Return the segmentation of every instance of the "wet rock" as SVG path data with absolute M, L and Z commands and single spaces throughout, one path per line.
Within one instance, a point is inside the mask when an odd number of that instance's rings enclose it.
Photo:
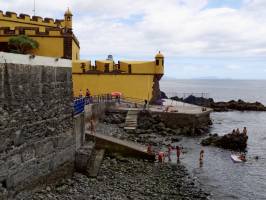
M 163 99 L 168 99 L 168 98 L 165 92 L 161 91 L 160 92 L 160 97 Z
M 211 145 L 227 149 L 238 150 L 243 151 L 246 149 L 247 145 L 248 136 L 247 136 L 243 134 L 227 134 L 223 136 L 219 136 L 216 134 L 212 135 L 211 135 L 207 138 L 202 140 L 201 143 L 202 145 L 206 146 Z
M 242 100 L 241 99 L 237 101 L 233 100 L 226 102 L 213 102 L 215 101 L 211 98 L 196 97 L 192 95 L 184 99 L 176 96 L 170 98 L 177 101 L 181 101 L 183 102 L 192 104 L 205 107 L 209 107 L 213 109 L 214 111 L 219 112 L 223 112 L 232 110 L 245 111 L 266 111 L 266 107 L 261 103 L 259 102 L 249 103 L 251 102 L 246 102 Z

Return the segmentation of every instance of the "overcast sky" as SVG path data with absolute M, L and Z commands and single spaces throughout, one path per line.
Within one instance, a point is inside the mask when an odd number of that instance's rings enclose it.
M 266 79 L 266 0 L 112 0 L 36 0 L 36 14 L 43 17 L 62 18 L 65 10 L 69 7 L 74 15 L 74 31 L 81 44 L 81 58 L 86 59 L 97 59 L 105 58 L 109 54 L 113 54 L 115 59 L 130 59 L 149 60 L 153 58 L 157 51 L 161 50 L 166 57 L 165 66 L 167 76 L 178 78 L 215 78 L 256 79 Z M 33 14 L 33 0 L 0 0 L 0 10 Z

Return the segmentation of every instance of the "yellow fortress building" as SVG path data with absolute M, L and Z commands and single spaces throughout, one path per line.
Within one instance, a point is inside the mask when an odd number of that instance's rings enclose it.
M 112 56 L 110 56 L 105 60 L 96 60 L 94 64 L 88 60 L 80 60 L 80 50 L 79 43 L 72 30 L 72 19 L 73 15 L 69 9 L 64 13 L 64 19 L 60 20 L 56 20 L 49 18 L 44 18 L 36 16 L 31 17 L 26 14 L 20 14 L 19 16 L 13 12 L 8 12 L 4 13 L 0 10 L 0 51 L 4 51 L 8 52 L 8 42 L 10 37 L 21 35 L 26 35 L 35 40 L 39 43 L 39 48 L 34 50 L 33 54 L 43 56 L 61 58 L 72 59 L 72 65 L 73 92 L 75 97 L 79 96 L 81 91 L 84 96 L 88 88 L 91 94 L 92 95 L 100 95 L 115 92 L 120 92 L 124 97 L 141 100 L 142 101 L 147 100 L 154 103 L 160 96 L 159 81 L 164 73 L 164 56 L 159 52 L 152 61 L 133 61 L 121 60 L 116 63 L 113 60 Z
M 39 46 L 40 47 L 32 52 L 36 55 L 51 57 L 63 58 L 76 60 L 80 58 L 79 52 L 80 50 L 79 43 L 72 30 L 72 12 L 68 9 L 64 15 L 64 19 L 59 20 L 55 20 L 51 18 L 44 18 L 37 16 L 30 17 L 29 15 L 25 14 L 20 14 L 19 16 L 13 12 L 6 12 L 5 14 L 0 9 L 0 51 L 9 52 L 8 43 L 10 37 L 21 35 L 26 35 L 38 42 Z
M 147 100 L 151 102 L 155 102 L 160 96 L 159 81 L 164 73 L 164 56 L 159 52 L 152 61 L 130 61 L 122 60 L 115 63 L 112 58 L 112 56 L 105 60 L 96 60 L 94 65 L 91 64 L 91 61 L 82 61 L 78 60 L 73 62 L 72 67 L 72 76 L 73 82 L 74 96 L 79 96 L 80 92 L 85 93 L 88 88 L 92 95 L 98 95 L 110 93 L 115 92 L 121 92 L 123 96 L 130 99 Z

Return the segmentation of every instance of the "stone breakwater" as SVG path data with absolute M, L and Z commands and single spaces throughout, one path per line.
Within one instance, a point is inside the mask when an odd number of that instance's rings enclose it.
M 37 190 L 33 192 L 24 192 L 18 195 L 16 199 L 64 199 L 70 200 L 79 199 L 97 199 L 102 200 L 107 199 L 109 200 L 114 199 L 118 200 L 135 199 L 149 200 L 156 199 L 182 199 L 186 200 L 199 199 L 209 199 L 209 194 L 201 190 L 198 181 L 194 178 L 190 176 L 184 166 L 178 164 L 176 165 L 152 163 L 141 160 L 124 158 L 119 156 L 115 157 L 110 155 L 104 159 L 97 179 L 92 179 L 80 174 L 75 173 L 72 179 L 65 179 L 56 185 Z
M 244 100 L 239 100 L 237 101 L 233 100 L 226 102 L 216 102 L 211 98 L 196 97 L 192 95 L 185 98 L 180 98 L 176 96 L 170 98 L 174 100 L 183 102 L 200 106 L 208 107 L 212 108 L 215 112 L 223 112 L 232 110 L 243 111 L 266 111 L 266 108 L 262 103 L 258 102 L 253 102 L 253 103 L 242 101 Z

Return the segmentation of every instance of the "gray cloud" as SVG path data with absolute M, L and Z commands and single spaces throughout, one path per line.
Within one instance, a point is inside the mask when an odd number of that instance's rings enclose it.
M 68 6 L 72 9 L 74 16 L 74 30 L 76 34 L 81 42 L 82 54 L 87 56 L 111 53 L 119 55 L 153 55 L 157 50 L 161 50 L 170 56 L 223 56 L 227 55 L 244 56 L 260 56 L 266 54 L 266 24 L 265 17 L 266 0 L 245 0 L 243 5 L 240 9 L 224 8 L 206 8 L 209 0 L 156 0 L 152 1 L 148 0 L 117 0 L 113 1 L 105 0 L 77 0 L 73 1 L 69 0 L 48 0 L 44 1 L 36 0 L 37 4 L 37 14 L 42 16 L 53 17 L 61 17 Z M 18 0 L 1 0 L 0 5 L 1 9 L 27 13 L 32 13 L 32 1 Z M 133 16 L 141 16 L 133 24 L 126 21 Z M 264 16 L 263 21 L 260 17 Z

